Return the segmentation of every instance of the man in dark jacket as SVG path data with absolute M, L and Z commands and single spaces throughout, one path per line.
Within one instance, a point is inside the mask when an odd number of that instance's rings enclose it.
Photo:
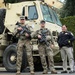
M 63 62 L 63 71 L 60 73 L 67 73 L 67 56 L 69 60 L 70 70 L 72 70 L 68 73 L 73 73 L 74 71 L 74 64 L 73 51 L 73 45 L 72 44 L 75 39 L 74 35 L 69 31 L 67 31 L 67 28 L 64 24 L 62 27 L 62 30 L 58 36 L 58 37 L 57 41 L 60 48 L 61 57 Z

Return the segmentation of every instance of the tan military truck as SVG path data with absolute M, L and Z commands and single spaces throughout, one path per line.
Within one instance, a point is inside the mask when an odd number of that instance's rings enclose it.
M 47 5 L 46 3 L 39 1 L 24 1 L 26 2 L 22 2 L 10 4 L 11 3 L 7 4 L 6 3 L 6 8 L 4 9 L 1 8 L 0 11 L 0 59 L 3 59 L 3 63 L 5 68 L 6 68 L 7 71 L 16 71 L 16 59 L 17 53 L 16 55 L 17 51 L 16 47 L 17 41 L 18 39 L 14 36 L 13 35 L 16 25 L 17 27 L 16 23 L 19 22 L 19 19 L 21 15 L 25 16 L 27 20 L 26 21 L 27 24 L 33 27 L 34 32 L 35 31 L 40 28 L 40 25 L 39 24 L 41 20 L 45 20 L 46 22 L 46 26 L 51 32 L 53 37 L 54 43 L 54 47 L 53 52 L 54 50 L 54 55 L 56 55 L 59 51 L 58 45 L 57 42 L 57 36 L 58 34 L 61 30 L 61 26 L 62 26 L 61 22 L 60 22 L 58 17 L 54 10 Z M 39 58 L 37 43 L 37 39 L 32 39 L 33 48 L 33 52 L 34 62 L 35 65 L 38 64 L 40 59 Z M 23 55 L 22 70 L 27 67 L 26 53 L 24 49 Z

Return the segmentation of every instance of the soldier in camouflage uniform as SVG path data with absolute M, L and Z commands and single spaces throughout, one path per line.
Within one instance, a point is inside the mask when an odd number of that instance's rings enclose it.
M 32 40 L 28 38 L 31 36 L 27 33 L 25 31 L 24 33 L 20 35 L 18 34 L 16 34 L 20 37 L 19 38 L 17 46 L 17 71 L 16 75 L 20 75 L 20 71 L 22 62 L 22 58 L 23 48 L 25 48 L 26 49 L 27 57 L 30 68 L 30 73 L 33 75 L 34 73 L 34 67 L 32 53 L 32 46 L 30 42 Z M 24 26 L 26 26 L 30 32 L 32 32 L 31 28 L 32 29 L 30 26 L 26 25 L 25 24 L 25 18 L 26 17 L 22 16 L 20 18 L 21 27 L 22 26 L 21 28 L 20 25 L 17 29 L 19 31 L 20 31 L 24 28 L 22 28 Z
M 47 74 L 48 72 L 47 67 L 46 56 L 45 58 L 46 52 L 48 57 L 49 67 L 50 69 L 52 74 L 57 74 L 56 70 L 54 68 L 54 63 L 53 56 L 53 52 L 51 48 L 50 49 L 50 45 L 48 47 L 44 42 L 41 43 L 38 41 L 39 54 L 40 56 L 42 65 L 44 70 L 43 69 L 43 74 Z M 49 44 L 51 43 L 49 42 L 53 40 L 51 36 L 51 35 L 50 31 L 46 28 L 45 27 L 45 21 L 42 20 L 40 23 L 41 27 L 40 30 L 38 30 L 32 34 L 33 39 L 34 38 L 38 38 L 39 39 L 43 37 L 40 35 L 42 30 L 47 30 L 46 34 L 46 36 L 47 34 L 46 39 Z M 53 43 L 53 42 L 52 41 L 52 43 Z

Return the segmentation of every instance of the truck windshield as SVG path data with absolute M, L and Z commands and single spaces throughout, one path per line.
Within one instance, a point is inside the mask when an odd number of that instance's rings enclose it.
M 62 25 L 55 11 L 53 9 L 52 13 L 53 11 L 53 16 L 55 19 L 55 23 L 59 25 L 59 26 L 63 26 Z
M 43 15 L 43 17 L 45 21 L 54 23 L 60 26 L 62 26 L 62 25 L 57 15 L 54 10 L 52 10 L 49 6 L 45 4 L 41 4 L 41 8 Z
M 49 8 L 46 4 L 42 5 L 44 4 L 41 4 L 41 8 L 43 15 L 44 20 L 49 22 L 53 22 L 51 12 L 50 14 Z

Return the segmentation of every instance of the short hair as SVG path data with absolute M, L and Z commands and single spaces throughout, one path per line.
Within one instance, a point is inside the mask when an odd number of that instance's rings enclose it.
M 42 21 L 41 19 L 40 24 L 44 23 L 45 25 L 45 21 L 43 19 Z
M 66 25 L 62 25 L 63 28 L 63 26 L 68 27 Z

